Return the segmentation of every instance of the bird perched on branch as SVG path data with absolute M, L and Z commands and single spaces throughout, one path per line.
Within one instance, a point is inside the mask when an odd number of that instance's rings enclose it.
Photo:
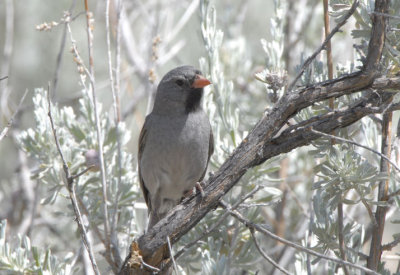
M 191 66 L 181 66 L 170 71 L 163 77 L 157 88 L 153 110 L 146 118 L 139 139 L 138 161 L 140 185 L 148 208 L 149 217 L 148 230 L 152 227 L 180 202 L 185 193 L 190 192 L 196 184 L 204 178 L 209 160 L 213 152 L 213 137 L 209 119 L 201 107 L 201 100 L 204 87 L 212 83 L 203 76 L 200 71 Z

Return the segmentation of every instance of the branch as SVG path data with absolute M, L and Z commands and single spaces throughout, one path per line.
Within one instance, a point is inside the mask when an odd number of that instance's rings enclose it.
M 331 39 L 340 29 L 347 21 L 350 17 L 355 11 L 359 3 L 358 0 L 354 0 L 353 4 L 349 10 L 343 18 L 330 33 L 326 37 L 324 41 L 316 51 L 309 57 L 306 60 L 302 66 L 300 70 L 294 79 L 290 84 L 288 90 L 289 91 L 291 91 L 294 87 L 299 78 L 301 77 L 305 70 L 311 63 L 322 50 L 329 45 L 328 47 L 330 50 L 330 41 Z
M 14 113 L 11 118 L 8 122 L 6 127 L 0 132 L 0 141 L 6 136 L 9 130 L 12 126 L 14 120 L 16 116 L 20 110 L 23 102 L 28 92 L 28 90 L 26 90 L 21 99 Z
M 71 175 L 69 168 L 62 152 L 61 148 L 56 131 L 51 111 L 51 104 L 50 93 L 48 90 L 48 110 L 49 108 L 48 114 L 50 121 L 51 127 L 55 141 L 57 149 L 62 161 L 63 167 L 64 172 L 67 180 L 67 189 L 69 193 L 72 205 L 75 215 L 77 224 L 80 231 L 83 242 L 87 251 L 89 255 L 93 270 L 96 275 L 100 274 L 92 249 L 90 242 L 83 224 L 83 220 L 80 211 L 77 201 L 75 191 L 74 176 Z
M 378 275 L 379 273 L 364 267 L 360 265 L 354 264 L 347 261 L 342 260 L 338 258 L 332 257 L 319 253 L 295 243 L 287 240 L 276 235 L 271 232 L 264 227 L 258 224 L 256 224 L 245 218 L 237 211 L 233 210 L 228 210 L 232 216 L 241 222 L 247 227 L 251 229 L 256 230 L 261 233 L 273 239 L 283 243 L 298 250 L 317 257 L 322 259 L 331 261 L 337 263 L 341 265 L 345 265 L 351 267 L 361 270 L 369 274 L 374 274 Z M 221 203 L 228 209 L 227 203 L 222 202 Z
M 204 215 L 217 206 L 221 197 L 233 187 L 243 174 L 250 168 L 261 163 L 270 158 L 277 155 L 288 152 L 295 148 L 306 145 L 321 136 L 310 131 L 310 127 L 322 132 L 331 132 L 336 129 L 345 127 L 366 116 L 372 113 L 378 113 L 384 109 L 385 102 L 387 105 L 392 97 L 392 93 L 386 93 L 380 94 L 374 93 L 370 93 L 368 98 L 364 98 L 351 105 L 344 109 L 313 118 L 298 125 L 293 126 L 282 132 L 278 137 L 266 139 L 264 135 L 255 135 L 267 131 L 263 130 L 272 122 L 267 115 L 261 120 L 249 135 L 239 146 L 231 157 L 226 161 L 215 175 L 209 179 L 204 189 L 205 197 L 195 196 L 184 201 L 179 205 L 144 235 L 137 240 L 141 253 L 145 257 L 151 255 L 160 247 L 166 243 L 166 237 L 169 236 L 173 244 L 189 230 L 197 224 Z M 379 103 L 383 105 L 379 107 Z
M 252 236 L 256 247 L 260 254 L 270 263 L 276 268 L 286 275 L 290 275 L 289 271 L 286 270 L 277 263 L 270 257 L 264 252 L 258 243 L 254 233 L 254 228 L 250 228 L 250 232 Z
M 109 227 L 108 209 L 107 205 L 108 201 L 107 194 L 107 186 L 104 156 L 103 149 L 103 144 L 101 128 L 100 123 L 99 113 L 97 105 L 95 83 L 94 67 L 93 56 L 93 33 L 92 31 L 94 27 L 93 24 L 93 16 L 88 7 L 88 0 L 84 0 L 85 9 L 86 13 L 87 31 L 88 44 L 89 64 L 89 77 L 92 95 L 92 100 L 94 109 L 95 121 L 97 137 L 99 156 L 100 164 L 101 180 L 102 188 L 102 197 L 104 221 L 104 232 L 106 244 L 106 253 L 111 255 L 111 248 L 109 231 L 110 225 Z M 112 266 L 112 267 L 115 272 L 118 267 L 116 265 Z
M 200 195 L 190 197 L 174 208 L 165 218 L 161 220 L 146 233 L 137 239 L 133 244 L 138 244 L 137 250 L 131 250 L 131 254 L 139 254 L 146 258 L 150 257 L 162 246 L 166 245 L 167 236 L 171 239 L 172 244 L 176 242 L 202 219 L 206 214 L 217 206 L 222 197 L 237 183 L 247 170 L 262 163 L 270 158 L 308 144 L 321 136 L 309 131 L 310 127 L 321 132 L 329 133 L 336 129 L 346 127 L 367 115 L 382 112 L 389 103 L 394 94 L 387 93 L 367 92 L 365 96 L 347 107 L 307 120 L 289 128 L 275 137 L 287 120 L 294 116 L 301 110 L 308 107 L 317 102 L 324 100 L 341 96 L 368 89 L 377 85 L 382 89 L 400 87 L 400 82 L 398 77 L 391 81 L 381 79 L 375 83 L 377 72 L 372 64 L 379 63 L 381 56 L 384 40 L 377 39 L 385 30 L 385 24 L 378 24 L 375 19 L 371 35 L 371 40 L 374 47 L 370 45 L 369 54 L 364 70 L 328 81 L 315 84 L 309 87 L 303 87 L 285 94 L 281 98 L 269 112 L 264 114 L 246 137 L 215 174 L 208 179 L 204 189 L 205 197 L 200 199 Z M 128 255 L 120 274 L 128 274 L 124 271 L 132 271 L 128 263 L 131 256 Z M 381 8 L 377 0 L 377 12 Z M 132 270 L 139 267 L 133 265 Z M 387 6 L 389 1 L 385 1 Z M 340 264 L 344 263 L 340 260 Z
M 392 242 L 391 242 L 387 244 L 383 245 L 382 246 L 382 251 L 389 251 L 399 244 L 400 242 L 400 237 L 395 238 Z
M 377 201 L 386 202 L 388 199 L 389 181 L 391 169 L 387 162 L 385 160 L 390 157 L 391 153 L 391 140 L 392 118 L 392 113 L 390 112 L 383 115 L 382 122 L 382 128 L 381 147 L 382 155 L 386 155 L 388 157 L 386 158 L 381 157 L 380 164 L 380 172 L 387 174 L 388 178 L 380 181 L 379 183 Z M 370 247 L 370 251 L 369 256 L 367 262 L 367 266 L 372 269 L 377 270 L 381 259 L 382 251 L 382 243 L 383 233 L 385 225 L 386 219 L 387 206 L 380 206 L 378 205 L 376 209 L 375 216 L 376 221 L 377 225 L 372 228 L 372 235 Z
M 67 24 L 64 24 L 59 52 L 58 51 L 56 62 L 56 67 L 53 78 L 53 83 L 52 88 L 53 86 L 52 92 L 53 98 L 56 97 L 58 84 L 58 79 L 61 67 L 62 60 L 67 36 L 67 31 L 68 27 Z M 71 5 L 67 13 L 71 16 L 76 4 L 76 0 L 73 0 Z
M 8 0 L 3 2 L 5 6 L 4 13 L 4 18 L 5 17 L 3 25 L 4 27 L 2 33 L 4 33 L 4 43 L 2 55 L 2 60 L 0 66 L 0 76 L 5 76 L 0 79 L 2 80 L 6 79 L 10 74 L 11 63 L 11 59 L 13 52 L 14 47 L 13 47 L 15 31 L 15 14 L 14 5 L 15 5 L 13 0 Z M 0 82 L 0 108 L 3 114 L 7 116 L 11 115 L 8 108 L 7 103 L 7 99 L 11 92 L 10 88 L 7 82 Z
M 117 239 L 116 227 L 118 216 L 117 218 L 119 199 L 119 190 L 121 183 L 121 175 L 122 171 L 121 158 L 121 143 L 120 124 L 121 120 L 120 107 L 119 84 L 119 68 L 120 64 L 119 39 L 119 28 L 121 5 L 122 0 L 118 1 L 116 31 L 117 32 L 116 47 L 117 54 L 116 55 L 116 75 L 114 80 L 114 77 L 112 64 L 111 43 L 111 39 L 110 22 L 109 11 L 111 2 L 108 0 L 106 2 L 105 18 L 106 22 L 107 43 L 108 61 L 108 65 L 110 82 L 111 90 L 113 98 L 113 107 L 114 111 L 116 132 L 117 146 L 117 187 L 116 194 L 114 200 L 113 210 L 111 219 L 110 232 L 110 236 L 111 248 L 115 262 L 115 266 L 119 267 L 121 265 L 122 261 L 119 250 L 119 247 Z
M 370 151 L 378 155 L 382 158 L 383 158 L 393 166 L 396 170 L 400 172 L 400 167 L 399 167 L 392 161 L 388 157 L 376 150 L 367 146 L 360 144 L 351 140 L 350 140 L 332 135 L 320 132 L 313 129 L 310 129 L 311 131 L 315 133 L 332 139 L 341 141 L 345 142 L 361 147 Z

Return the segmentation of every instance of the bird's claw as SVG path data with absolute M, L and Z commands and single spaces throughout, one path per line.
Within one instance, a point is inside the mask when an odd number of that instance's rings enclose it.
M 195 190 L 200 192 L 201 197 L 203 198 L 205 197 L 205 193 L 203 189 L 202 184 L 204 182 L 196 182 L 195 186 Z

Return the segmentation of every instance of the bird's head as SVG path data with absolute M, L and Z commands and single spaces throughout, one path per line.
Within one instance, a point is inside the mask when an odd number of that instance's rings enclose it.
M 187 113 L 194 111 L 200 107 L 201 98 L 203 93 L 203 88 L 212 83 L 204 77 L 200 71 L 191 66 L 181 66 L 170 71 L 163 77 L 158 86 L 155 101 L 155 105 L 153 110 L 159 110 L 175 112 L 176 111 L 183 111 Z

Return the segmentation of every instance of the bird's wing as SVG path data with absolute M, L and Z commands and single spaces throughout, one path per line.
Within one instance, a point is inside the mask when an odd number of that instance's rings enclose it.
M 208 155 L 207 164 L 203 173 L 199 181 L 202 181 L 204 179 L 207 169 L 209 161 L 214 151 L 214 141 L 212 129 L 210 128 L 209 144 L 209 148 Z
M 141 166 L 140 164 L 143 152 L 145 147 L 147 134 L 147 119 L 146 119 L 139 136 L 138 153 L 138 170 L 140 186 L 142 190 L 144 197 L 146 203 L 148 208 L 148 212 L 150 213 L 152 208 L 151 207 L 151 202 L 149 196 L 149 192 L 145 186 L 141 171 Z

